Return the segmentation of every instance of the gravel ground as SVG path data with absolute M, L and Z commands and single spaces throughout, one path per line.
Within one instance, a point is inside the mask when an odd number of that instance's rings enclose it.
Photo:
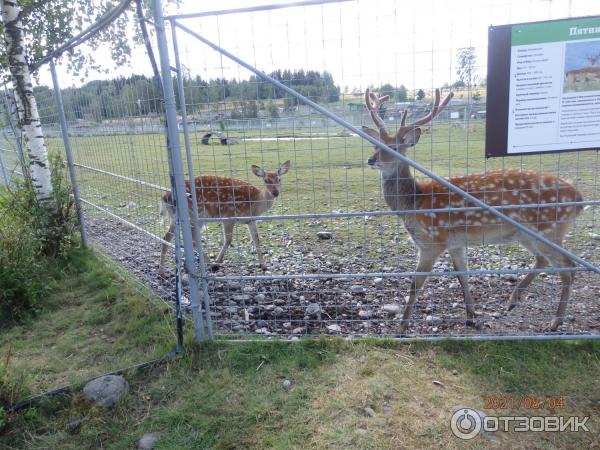
M 277 335 L 287 337 L 324 334 L 341 335 L 398 335 L 398 321 L 395 316 L 408 291 L 410 280 L 406 277 L 392 277 L 352 279 L 348 278 L 265 280 L 208 281 L 214 327 L 218 334 Z M 466 328 L 463 296 L 456 277 L 430 277 L 415 306 L 408 334 L 422 336 L 477 335 L 523 335 L 546 334 L 545 327 L 554 315 L 560 293 L 560 280 L 557 274 L 543 274 L 536 279 L 518 307 L 510 312 L 506 312 L 506 302 L 520 275 L 471 276 L 470 284 L 480 329 Z M 287 251 L 265 257 L 271 274 L 282 275 L 287 273 L 326 274 L 408 271 L 413 269 L 416 254 L 411 246 L 403 245 L 396 249 L 395 266 L 376 257 L 364 258 L 362 245 L 351 239 L 329 239 L 322 241 L 317 235 L 320 230 L 312 229 L 296 242 L 285 233 L 279 232 L 279 245 Z M 99 245 L 133 275 L 167 302 L 174 301 L 174 276 L 158 277 L 159 242 L 115 220 L 91 216 L 87 221 L 88 231 L 95 245 Z M 559 330 L 558 334 L 600 334 L 600 276 L 586 272 L 577 274 L 565 323 Z M 469 250 L 471 268 L 494 266 L 505 269 L 528 268 L 533 259 L 526 253 L 511 254 L 490 246 Z M 215 275 L 265 275 L 245 263 L 254 261 L 254 255 L 241 255 L 231 248 L 224 265 Z M 566 247 L 598 266 L 598 240 L 589 239 L 579 243 L 569 242 Z M 434 270 L 452 270 L 446 255 L 438 261 Z M 375 255 L 381 254 L 383 244 L 374 242 Z M 188 311 L 190 303 L 183 299 Z

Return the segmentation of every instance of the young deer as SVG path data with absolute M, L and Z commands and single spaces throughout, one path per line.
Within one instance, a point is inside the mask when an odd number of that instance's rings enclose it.
M 221 217 L 232 219 L 223 221 L 224 243 L 213 267 L 214 271 L 223 260 L 226 252 L 232 241 L 234 225 L 238 222 L 237 217 L 254 216 L 260 216 L 269 210 L 280 193 L 281 182 L 280 177 L 289 171 L 290 160 L 280 165 L 276 172 L 267 172 L 259 166 L 252 165 L 252 172 L 258 177 L 264 180 L 265 186 L 260 189 L 242 180 L 224 177 L 212 176 L 200 176 L 195 178 L 195 187 L 199 218 L 216 218 Z M 163 195 L 161 202 L 160 214 L 163 218 L 168 214 L 170 226 L 164 237 L 164 241 L 171 242 L 175 228 L 173 217 L 173 208 L 172 193 L 168 192 Z M 260 247 L 259 238 L 256 226 L 256 220 L 245 220 L 257 252 L 260 268 L 266 270 Z M 164 264 L 168 246 L 162 243 L 159 273 L 164 275 Z M 191 196 L 188 195 L 188 209 L 192 211 Z M 186 180 L 186 192 L 190 193 L 190 181 Z M 192 231 L 195 227 L 191 216 Z M 208 258 L 205 253 L 205 261 L 208 266 Z M 196 242 L 197 248 L 200 243 Z
M 466 251 L 468 246 L 518 242 L 535 256 L 535 269 L 545 268 L 550 262 L 556 268 L 576 266 L 570 259 L 484 210 L 469 212 L 426 212 L 402 216 L 406 228 L 418 249 L 417 273 L 431 271 L 435 261 L 446 249 L 449 253 L 456 271 L 468 271 Z M 563 202 L 578 202 L 582 200 L 581 194 L 566 181 L 551 174 L 521 169 L 507 169 L 449 178 L 449 182 L 490 205 L 497 206 Z M 380 169 L 384 198 L 393 211 L 473 206 L 460 196 L 433 180 L 422 181 L 413 179 L 410 167 L 394 156 L 378 148 L 367 163 L 371 166 Z M 405 125 L 407 112 L 403 113 L 399 130 L 390 137 L 378 112 L 381 105 L 389 96 L 378 97 L 367 90 L 365 97 L 366 106 L 379 131 L 364 127 L 364 131 L 404 156 L 408 149 L 416 145 L 421 135 L 420 126 L 429 122 L 446 107 L 452 96 L 451 92 L 440 104 L 440 92 L 436 89 L 433 107 L 429 114 L 409 125 Z M 518 209 L 502 209 L 503 213 L 541 234 L 555 243 L 561 245 L 569 227 L 583 208 L 577 206 L 550 206 L 545 207 Z M 574 272 L 560 272 L 562 291 L 557 313 L 549 327 L 553 332 L 562 324 L 574 277 Z M 405 332 L 419 291 L 427 279 L 427 275 L 414 275 L 412 280 L 409 298 L 402 317 L 400 331 Z M 516 306 L 522 294 L 538 274 L 529 272 L 516 286 L 509 298 L 508 311 Z M 466 307 L 467 326 L 476 326 L 474 319 L 475 315 L 466 275 L 459 275 Z

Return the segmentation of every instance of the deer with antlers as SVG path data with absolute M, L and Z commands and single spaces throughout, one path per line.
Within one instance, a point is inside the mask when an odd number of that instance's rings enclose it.
M 415 272 L 430 272 L 437 258 L 447 250 L 457 272 L 468 271 L 466 248 L 472 246 L 518 242 L 535 256 L 534 269 L 542 269 L 550 263 L 556 268 L 570 268 L 576 266 L 571 260 L 542 242 L 524 233 L 485 210 L 448 212 L 417 212 L 421 210 L 465 207 L 472 206 L 464 198 L 433 180 L 415 180 L 408 164 L 376 146 L 376 151 L 368 160 L 368 165 L 380 169 L 383 194 L 386 202 L 393 211 L 416 210 L 415 214 L 403 215 L 404 225 L 418 249 L 418 260 Z M 557 244 L 561 245 L 570 226 L 583 208 L 579 206 L 560 206 L 555 203 L 582 202 L 582 195 L 566 181 L 552 174 L 522 169 L 507 169 L 449 178 L 449 182 L 490 205 L 506 207 L 502 212 Z M 416 145 L 421 135 L 421 126 L 430 122 L 447 106 L 453 94 L 448 94 L 440 103 L 440 92 L 436 88 L 432 110 L 425 116 L 406 126 L 407 111 L 403 112 L 399 129 L 394 135 L 389 135 L 378 111 L 389 96 L 377 96 L 367 90 L 365 94 L 365 104 L 378 131 L 364 126 L 363 131 L 406 157 L 407 149 Z M 574 278 L 574 272 L 564 271 L 559 272 L 562 283 L 562 290 L 556 315 L 549 325 L 550 331 L 556 331 L 563 321 Z M 405 333 L 418 294 L 428 276 L 416 273 L 412 278 L 408 302 L 402 315 L 400 330 Z M 477 326 L 467 275 L 458 275 L 465 301 L 467 326 Z M 508 300 L 508 311 L 512 310 L 518 303 L 522 294 L 536 277 L 537 272 L 529 272 L 515 287 Z M 510 208 L 510 205 L 541 204 L 555 204 L 533 208 Z
M 224 258 L 226 252 L 232 241 L 235 223 L 244 223 L 248 226 L 249 232 L 255 247 L 260 267 L 264 270 L 267 268 L 263 260 L 259 237 L 256 225 L 256 220 L 237 220 L 238 217 L 260 216 L 270 209 L 279 195 L 281 187 L 281 176 L 288 172 L 290 165 L 290 161 L 285 161 L 276 171 L 268 172 L 261 167 L 255 165 L 251 167 L 253 173 L 264 181 L 265 186 L 260 189 L 245 181 L 237 179 L 217 176 L 199 176 L 194 179 L 199 218 L 229 218 L 223 222 L 224 243 L 212 269 L 217 270 Z M 169 217 L 170 226 L 164 237 L 164 241 L 171 242 L 175 229 L 175 223 L 173 219 L 173 199 L 171 191 L 163 195 L 161 202 L 160 214 L 162 218 Z M 168 247 L 167 243 L 162 243 L 159 270 L 161 276 L 165 271 L 165 260 Z M 190 193 L 190 180 L 185 180 L 186 192 Z M 191 217 L 192 211 L 192 200 L 188 197 L 188 205 Z M 208 257 L 204 254 L 205 262 L 209 265 Z M 190 216 L 193 232 L 194 221 Z M 195 242 L 197 248 L 199 243 Z

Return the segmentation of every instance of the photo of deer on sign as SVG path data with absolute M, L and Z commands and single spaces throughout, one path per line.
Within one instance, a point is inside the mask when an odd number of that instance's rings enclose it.
M 486 210 L 449 212 L 441 211 L 447 208 L 458 208 L 474 206 L 462 197 L 434 180 L 419 181 L 413 177 L 411 167 L 396 156 L 376 147 L 374 154 L 368 160 L 368 165 L 380 170 L 382 189 L 385 201 L 392 210 L 441 210 L 402 215 L 405 227 L 418 249 L 418 261 L 412 281 L 408 301 L 402 314 L 400 332 L 406 331 L 417 296 L 429 276 L 422 272 L 430 272 L 438 258 L 447 250 L 457 272 L 468 272 L 467 247 L 517 242 L 535 256 L 534 269 L 541 269 L 550 264 L 556 268 L 573 268 L 575 263 L 548 245 L 523 232 Z M 503 207 L 502 212 L 556 244 L 561 245 L 569 228 L 583 208 L 579 206 L 560 206 L 561 202 L 582 202 L 582 195 L 565 180 L 549 173 L 510 168 L 446 179 L 450 183 L 491 206 Z M 381 106 L 390 96 L 376 96 L 367 89 L 365 95 L 365 104 L 378 131 L 364 126 L 362 130 L 405 157 L 409 148 L 417 144 L 422 133 L 420 126 L 432 121 L 448 104 L 454 94 L 450 93 L 440 102 L 440 92 L 437 88 L 432 108 L 428 115 L 406 126 L 406 111 L 402 114 L 400 126 L 395 134 L 389 134 L 379 113 Z M 575 274 L 570 271 L 559 272 L 562 284 L 561 296 L 555 317 L 547 327 L 555 332 L 563 322 Z M 462 287 L 466 309 L 466 325 L 478 327 L 467 275 L 462 273 L 458 278 Z M 538 273 L 530 272 L 517 284 L 508 300 L 508 311 L 512 310 Z M 549 204 L 545 206 L 522 208 L 527 204 Z
M 565 81 L 563 87 L 563 93 L 578 92 L 584 92 L 600 90 L 600 40 L 571 43 L 566 45 L 565 54 Z
M 281 185 L 281 176 L 287 173 L 290 167 L 289 159 L 278 167 L 277 171 L 269 172 L 256 165 L 251 165 L 252 172 L 264 181 L 264 187 L 260 189 L 245 181 L 233 178 L 214 176 L 199 176 L 194 179 L 195 192 L 197 203 L 199 220 L 202 226 L 202 218 L 226 218 L 231 220 L 223 221 L 224 244 L 212 268 L 216 271 L 222 262 L 226 252 L 232 242 L 234 226 L 238 223 L 246 223 L 256 250 L 260 268 L 266 271 L 267 267 L 263 260 L 258 232 L 256 226 L 256 220 L 241 220 L 235 219 L 241 217 L 260 216 L 270 210 L 280 193 Z M 160 214 L 163 219 L 168 216 L 170 225 L 168 230 L 164 237 L 164 241 L 171 242 L 174 234 L 176 225 L 174 220 L 173 201 L 172 193 L 169 191 L 162 196 L 160 208 Z M 168 244 L 162 243 L 159 270 L 160 275 L 165 273 L 165 261 L 168 248 Z M 193 213 L 191 196 L 188 196 L 188 205 L 191 217 Z M 187 194 L 191 192 L 190 181 L 186 179 L 185 184 Z M 208 256 L 204 253 L 205 264 L 209 265 Z M 191 226 L 194 227 L 194 218 L 190 217 Z M 196 248 L 200 244 L 195 242 Z M 196 235 L 192 233 L 194 240 Z

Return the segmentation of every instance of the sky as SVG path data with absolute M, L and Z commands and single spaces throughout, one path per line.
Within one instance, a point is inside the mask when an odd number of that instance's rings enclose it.
M 347 2 L 246 13 L 231 14 L 180 20 L 189 28 L 267 73 L 275 69 L 310 69 L 330 72 L 343 90 L 363 89 L 368 86 L 389 83 L 395 86 L 403 85 L 410 89 L 429 89 L 456 81 L 456 55 L 461 48 L 474 46 L 477 57 L 477 75 L 482 78 L 486 76 L 488 26 L 590 15 L 600 15 L 600 1 L 590 0 L 353 0 Z M 177 31 L 181 62 L 189 73 L 206 79 L 219 77 L 247 79 L 250 73 L 182 31 Z M 167 14 L 215 11 L 215 2 L 219 10 L 286 2 L 273 0 L 221 0 L 217 2 L 202 0 L 184 0 L 179 7 L 167 6 Z M 150 74 L 151 70 L 143 47 L 134 50 L 130 66 L 114 68 L 107 49 L 96 51 L 96 60 L 111 68 L 110 74 L 92 73 L 85 81 L 139 73 Z M 81 80 L 68 74 L 59 66 L 59 76 L 63 87 L 81 84 Z M 41 84 L 50 84 L 49 74 L 42 69 L 40 76 Z

